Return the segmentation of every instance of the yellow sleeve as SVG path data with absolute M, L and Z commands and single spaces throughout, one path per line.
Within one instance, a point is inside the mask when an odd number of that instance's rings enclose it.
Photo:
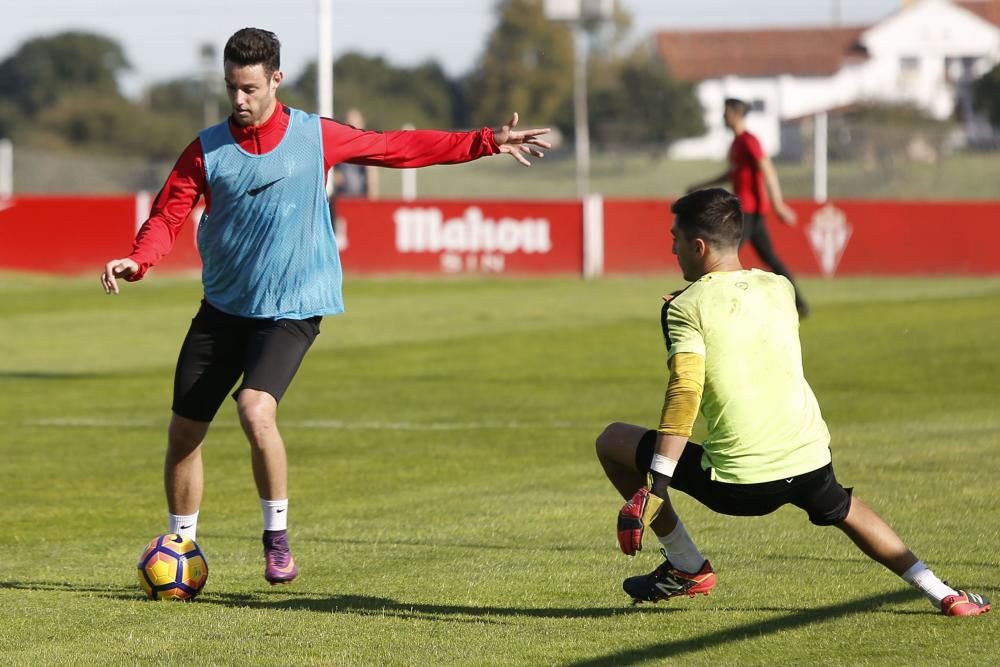
M 705 374 L 705 358 L 698 354 L 687 352 L 678 352 L 669 357 L 668 363 L 671 373 L 665 396 L 658 432 L 662 434 L 690 437 L 698 412 L 703 393 Z

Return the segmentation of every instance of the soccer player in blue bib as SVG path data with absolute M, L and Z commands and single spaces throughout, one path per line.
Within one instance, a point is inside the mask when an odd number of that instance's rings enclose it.
M 180 156 L 138 234 L 129 257 L 108 261 L 100 278 L 108 294 L 119 293 L 118 278 L 137 281 L 171 249 L 178 232 L 202 196 L 206 206 L 196 233 L 203 266 L 204 298 L 181 347 L 176 368 L 165 467 L 165 483 L 168 506 L 168 532 L 195 539 L 203 488 L 201 449 L 214 415 L 233 389 L 240 421 L 251 448 L 251 463 L 262 509 L 266 580 L 274 584 L 291 582 L 299 573 L 287 540 L 288 494 L 286 451 L 276 423 L 278 404 L 319 331 L 322 316 L 343 313 L 341 266 L 324 183 L 330 168 L 340 162 L 401 168 L 464 162 L 505 152 L 527 166 L 526 156 L 541 157 L 546 129 L 516 131 L 517 114 L 500 130 L 485 128 L 471 132 L 411 131 L 371 132 L 284 106 L 275 96 L 282 79 L 279 41 L 272 32 L 248 27 L 231 36 L 224 49 L 224 75 L 232 112 L 228 119 L 201 132 Z
M 948 616 L 977 615 L 991 610 L 989 600 L 978 594 L 952 589 L 921 562 L 881 517 L 837 482 L 832 465 L 829 434 L 816 399 L 803 374 L 794 288 L 788 279 L 772 273 L 743 269 L 737 256 L 744 223 L 739 198 L 718 188 L 694 192 L 673 203 L 673 251 L 689 287 L 666 298 L 660 314 L 670 375 L 659 427 L 654 430 L 622 422 L 609 425 L 597 439 L 597 454 L 610 481 L 627 501 L 618 516 L 618 541 L 623 552 L 632 556 L 640 549 L 644 529 L 651 528 L 663 546 L 664 562 L 650 574 L 626 579 L 622 587 L 637 602 L 708 593 L 716 584 L 716 573 L 693 542 L 669 501 L 668 487 L 685 493 L 719 514 L 761 517 L 788 503 L 805 511 L 813 525 L 838 527 L 865 553 L 925 594 L 936 608 Z M 702 445 L 688 441 L 699 409 L 709 428 Z

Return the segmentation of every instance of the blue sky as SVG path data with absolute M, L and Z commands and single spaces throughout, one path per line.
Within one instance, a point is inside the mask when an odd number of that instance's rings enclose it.
M 84 29 L 102 33 L 121 42 L 134 68 L 125 84 L 134 90 L 152 81 L 183 76 L 199 69 L 198 46 L 208 42 L 220 49 L 231 32 L 248 25 L 275 30 L 283 44 L 283 68 L 288 76 L 297 77 L 306 63 L 315 58 L 317 0 L 19 0 L 2 0 L 4 19 L 0 24 L 0 57 L 7 57 L 26 39 L 70 29 Z M 336 54 L 350 49 L 381 55 L 398 64 L 414 64 L 430 59 L 438 60 L 452 76 L 468 71 L 474 64 L 493 25 L 495 0 L 333 0 L 333 31 Z M 828 25 L 837 14 L 843 24 L 870 23 L 900 7 L 902 0 L 620 0 L 635 20 L 631 37 L 636 40 L 662 28 L 736 28 L 752 26 Z

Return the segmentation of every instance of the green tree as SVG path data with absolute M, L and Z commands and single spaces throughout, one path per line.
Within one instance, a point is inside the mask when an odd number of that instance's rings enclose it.
M 218 84 L 206 92 L 205 82 L 196 78 L 185 78 L 161 82 L 151 85 L 147 90 L 145 96 L 150 111 L 157 115 L 166 114 L 176 117 L 186 123 L 192 134 L 209 124 L 217 123 L 225 118 L 229 109 L 228 99 L 222 91 L 221 68 Z M 208 99 L 210 109 L 206 118 L 206 99 Z
M 475 69 L 466 80 L 470 119 L 474 125 L 497 125 L 511 111 L 518 111 L 523 119 L 533 126 L 555 123 L 566 101 L 572 95 L 573 45 L 570 31 L 545 17 L 542 0 L 501 0 L 497 6 L 498 22 Z
M 383 58 L 352 52 L 341 56 L 334 62 L 334 116 L 341 119 L 349 108 L 360 108 L 370 129 L 394 129 L 410 123 L 418 127 L 441 128 L 453 127 L 461 121 L 460 101 L 456 86 L 437 63 L 430 62 L 414 67 L 396 67 Z M 306 110 L 315 110 L 316 90 L 316 64 L 311 62 L 303 73 L 283 95 L 286 100 L 297 98 Z
M 973 94 L 976 108 L 985 114 L 994 127 L 1000 127 L 1000 65 L 998 65 L 973 83 Z
M 130 67 L 121 46 L 111 39 L 95 34 L 83 32 L 67 32 L 48 37 L 35 38 L 26 42 L 11 56 L 0 62 L 0 101 L 10 102 L 26 117 L 31 117 L 63 96 L 84 92 L 119 97 L 118 76 Z
M 88 93 L 62 98 L 38 114 L 21 136 L 25 143 L 55 149 L 81 149 L 91 152 L 142 156 L 152 159 L 173 160 L 194 137 L 190 125 L 177 115 L 150 112 L 139 104 L 124 99 Z
M 607 145 L 619 143 L 656 143 L 669 144 L 681 138 L 700 135 L 704 132 L 703 112 L 692 85 L 674 80 L 662 63 L 638 53 L 629 59 L 594 64 L 588 100 L 593 137 L 596 143 Z

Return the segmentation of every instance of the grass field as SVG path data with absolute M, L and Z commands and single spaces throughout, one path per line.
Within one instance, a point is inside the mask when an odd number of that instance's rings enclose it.
M 593 456 L 593 437 L 612 419 L 649 423 L 658 417 L 665 379 L 658 296 L 677 287 L 680 278 L 420 281 L 348 279 L 348 315 L 329 319 L 282 406 L 281 422 L 290 453 L 292 545 L 303 572 L 292 586 L 272 588 L 262 580 L 259 509 L 250 474 L 248 453 L 231 406 L 225 406 L 205 446 L 206 493 L 198 535 L 212 572 L 204 594 L 191 605 L 141 600 L 133 565 L 145 542 L 165 528 L 161 467 L 174 359 L 200 291 L 194 281 L 154 277 L 113 299 L 101 294 L 96 279 L 62 280 L 0 275 L 0 448 L 3 494 L 0 539 L 0 659 L 4 664 L 409 665 L 614 665 L 680 663 L 692 665 L 988 665 L 1000 654 L 997 612 L 974 619 L 945 619 L 899 580 L 862 556 L 839 531 L 814 527 L 792 507 L 758 520 L 716 516 L 679 494 L 674 499 L 689 529 L 720 575 L 713 595 L 633 608 L 619 589 L 622 578 L 652 569 L 660 560 L 651 543 L 633 562 L 618 552 L 612 527 L 620 504 Z M 924 559 L 951 583 L 1000 598 L 1000 278 L 805 281 L 815 313 L 801 329 L 807 370 L 833 434 L 838 477 L 884 514 Z

